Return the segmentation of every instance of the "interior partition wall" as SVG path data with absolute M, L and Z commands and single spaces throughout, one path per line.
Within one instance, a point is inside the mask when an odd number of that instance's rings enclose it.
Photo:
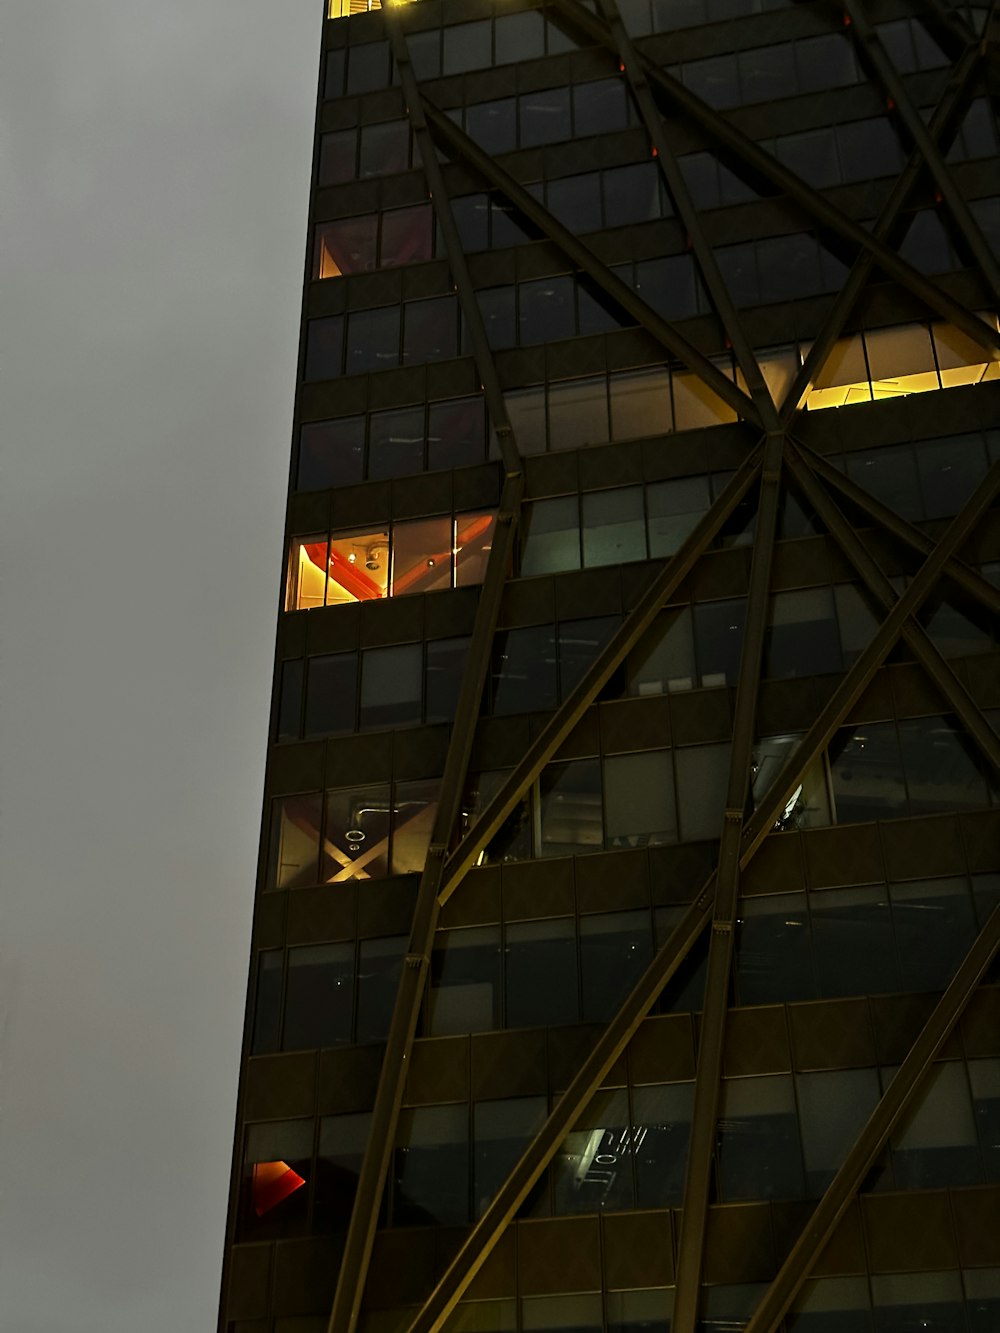
M 299 363 L 259 864 L 219 1324 L 220 1333 L 697 1333 L 992 1333 L 1000 1324 L 1000 341 L 1000 184 L 995 7 L 896 0 L 422 0 L 389 6 L 330 0 L 323 25 Z

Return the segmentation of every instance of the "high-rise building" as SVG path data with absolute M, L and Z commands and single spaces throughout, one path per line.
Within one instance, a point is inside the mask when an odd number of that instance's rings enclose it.
M 998 1333 L 1000 1318 L 1000 890 L 1000 188 L 996 6 L 973 0 L 425 0 L 384 10 L 336 0 L 325 22 L 273 713 L 220 1329 L 239 1333 L 727 1333 Z

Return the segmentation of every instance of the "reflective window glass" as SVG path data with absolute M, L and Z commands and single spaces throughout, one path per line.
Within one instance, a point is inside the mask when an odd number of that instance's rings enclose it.
M 252 1054 L 268 1054 L 278 1051 L 280 1042 L 281 999 L 284 953 L 280 948 L 258 952 L 257 972 L 254 1007 L 254 1016 L 251 1048 Z
M 506 1025 L 511 1028 L 569 1023 L 578 1020 L 576 928 L 573 917 L 509 924 L 505 936 Z
M 442 74 L 448 75 L 489 67 L 492 62 L 492 25 L 489 19 L 475 22 L 446 26 L 443 30 L 443 55 Z
M 352 1209 L 362 1162 L 369 1135 L 370 1113 L 364 1112 L 323 1117 L 320 1121 L 314 1197 L 313 1225 L 320 1231 L 346 1229 Z
M 829 755 L 835 820 L 839 823 L 851 823 L 874 819 L 898 817 L 907 813 L 906 792 L 896 728 L 893 723 L 872 723 L 861 726 L 841 729 L 830 746 Z
M 673 1310 L 674 1292 L 671 1287 L 606 1292 L 606 1324 L 608 1333 L 668 1333 Z
M 421 406 L 371 413 L 369 429 L 368 477 L 372 480 L 411 474 L 422 470 L 424 454 L 424 410 Z
M 447 359 L 458 355 L 458 309 L 455 297 L 447 296 L 431 299 L 406 303 L 403 340 L 403 363 L 410 364 Z
M 253 1226 L 266 1215 L 270 1221 L 286 1222 L 305 1217 L 308 1205 L 307 1179 L 311 1176 L 313 1121 L 309 1119 L 248 1125 L 244 1151 L 244 1171 L 241 1186 L 241 1224 Z
M 806 1192 L 809 1197 L 819 1197 L 833 1178 L 875 1106 L 880 1095 L 877 1071 L 873 1069 L 853 1069 L 798 1074 L 795 1078 L 803 1148 Z
M 540 1128 L 547 1116 L 547 1100 L 543 1095 L 476 1102 L 473 1106 L 474 1145 L 473 1156 L 473 1178 L 474 1216 L 480 1217 L 501 1186 L 532 1138 Z
M 609 378 L 612 439 L 619 441 L 665 433 L 673 429 L 669 374 L 664 368 L 639 371 L 612 373 Z
M 536 501 L 526 506 L 520 565 L 522 575 L 542 574 L 581 568 L 579 509 L 576 497 Z
M 289 948 L 284 1011 L 282 1050 L 286 1051 L 324 1047 L 350 1040 L 353 1004 L 354 948 L 353 943 L 344 943 Z
M 736 413 L 698 376 L 678 371 L 672 377 L 675 424 L 677 430 L 699 429 L 737 420 Z
M 452 200 L 452 211 L 464 253 L 472 253 L 489 248 L 489 202 L 486 193 L 459 197 Z
M 845 457 L 846 472 L 849 478 L 862 486 L 877 499 L 906 519 L 918 519 L 923 517 L 923 507 L 912 445 L 901 445 L 864 452 L 850 452 Z
M 516 302 L 516 289 L 512 285 L 481 290 L 476 293 L 476 298 L 483 321 L 489 345 L 496 350 L 514 346 L 517 341 L 515 324 Z
M 943 991 L 950 982 L 959 964 L 976 937 L 978 930 L 972 897 L 967 879 L 958 878 L 919 881 L 889 886 L 892 915 L 898 947 L 903 987 L 909 991 Z
M 980 435 L 966 435 L 917 443 L 915 450 L 924 510 L 928 518 L 951 516 L 961 508 L 984 476 L 989 465 Z
M 995 1182 L 1000 1178 L 1000 1058 L 969 1060 L 968 1067 L 974 1113 L 986 1179 Z
M 679 1083 L 637 1087 L 632 1090 L 633 1124 L 637 1186 L 637 1203 L 640 1208 L 676 1206 L 682 1199 L 693 1103 L 693 1083 Z
M 393 528 L 392 555 L 392 596 L 427 592 L 450 587 L 452 582 L 452 553 L 453 521 L 449 515 L 435 518 L 414 520 L 396 523 Z
M 771 599 L 770 622 L 766 633 L 763 668 L 765 676 L 774 678 L 818 675 L 839 670 L 841 666 L 839 635 L 835 616 L 832 590 L 828 588 L 811 589 L 776 593 Z
M 469 648 L 469 638 L 463 637 L 430 641 L 426 644 L 426 692 L 425 719 L 428 724 L 453 721 Z
M 527 147 L 562 141 L 571 138 L 570 111 L 570 89 L 565 87 L 538 91 L 518 97 L 521 147 Z
M 744 598 L 698 604 L 693 609 L 693 622 L 695 649 L 700 682 L 703 687 L 735 684 L 738 673 L 746 606 Z
M 389 46 L 386 40 L 349 47 L 348 69 L 346 90 L 348 94 L 362 93 L 381 89 L 387 87 L 389 82 Z
M 268 883 L 277 888 L 289 888 L 317 882 L 317 864 L 319 849 L 322 800 L 318 793 L 280 798 L 272 803 L 272 818 L 270 840 L 270 857 Z
M 431 79 L 439 76 L 441 72 L 441 28 L 433 28 L 429 30 L 406 34 L 410 59 L 418 79 Z
M 304 377 L 307 382 L 333 378 L 341 374 L 344 342 L 344 320 L 341 315 L 308 321 Z
M 522 455 L 534 454 L 544 452 L 546 447 L 545 393 L 542 386 L 512 391 L 505 394 L 505 403 L 517 446 Z
M 558 220 L 578 234 L 599 230 L 603 226 L 600 173 L 592 173 L 573 176 L 547 181 L 546 192 L 547 207 Z
M 542 1330 L 559 1330 L 563 1333 L 597 1333 L 603 1326 L 600 1294 L 526 1297 L 522 1299 L 522 1327 L 526 1333 L 538 1333 Z
M 835 1277 L 808 1280 L 803 1286 L 802 1290 L 786 1320 L 787 1333 L 828 1333 L 832 1329 L 839 1333 L 872 1333 L 868 1281 L 863 1277 Z
M 387 210 L 382 215 L 382 230 L 380 252 L 380 263 L 385 266 L 395 266 L 428 260 L 432 257 L 433 216 L 430 204 L 422 204 L 411 207 Z
M 811 894 L 809 903 L 816 968 L 821 996 L 833 996 L 887 993 L 902 989 L 899 973 L 886 890 L 880 887 L 825 889 Z
M 572 100 L 575 136 L 580 137 L 606 133 L 626 128 L 629 122 L 627 90 L 623 81 L 618 79 L 604 79 L 599 81 L 574 85 L 572 89 Z
M 610 227 L 625 226 L 655 220 L 661 216 L 660 193 L 660 184 L 655 163 L 640 163 L 606 170 L 603 177 L 606 225 Z
M 525 345 L 541 343 L 572 337 L 576 331 L 574 284 L 570 275 L 520 283 L 518 290 L 519 308 L 519 341 Z
M 281 668 L 276 733 L 279 741 L 299 738 L 301 729 L 301 718 L 304 677 L 304 664 L 301 658 L 282 663 Z
M 501 635 L 493 679 L 493 713 L 500 715 L 553 709 L 558 701 L 556 648 L 553 625 L 508 630 Z
M 456 516 L 454 526 L 455 583 L 457 587 L 469 586 L 481 583 L 485 578 L 488 559 L 496 523 L 496 513 L 492 511 L 473 511 Z
M 545 25 L 542 13 L 536 9 L 519 13 L 498 15 L 495 21 L 495 63 L 499 65 L 524 61 L 540 57 L 545 54 Z
M 628 687 L 630 695 L 639 696 L 692 689 L 695 683 L 693 646 L 690 610 L 672 608 L 662 612 L 627 660 Z
M 754 1078 L 724 1079 L 717 1133 L 717 1158 L 721 1196 L 724 1200 L 781 1198 L 790 1199 L 803 1197 L 804 1182 L 799 1145 L 798 1125 L 791 1077 L 786 1074 Z
M 399 363 L 400 308 L 396 305 L 377 309 L 356 311 L 348 315 L 346 345 L 346 370 L 348 374 L 364 373 L 395 366 Z
M 305 710 L 305 736 L 352 732 L 354 730 L 357 687 L 358 663 L 356 653 L 341 653 L 309 658 Z
M 373 270 L 376 266 L 376 240 L 378 219 L 375 214 L 319 224 L 316 230 L 313 277 L 320 279 L 334 278 L 346 274 L 355 274 Z
M 501 960 L 499 927 L 473 928 L 438 932 L 432 955 L 429 1000 L 429 1030 L 432 1036 L 490 1030 L 500 1024 L 500 966 Z
M 930 1189 L 980 1183 L 981 1173 L 977 1137 L 965 1064 L 959 1060 L 935 1064 L 917 1092 L 913 1108 L 891 1137 L 893 1171 L 897 1187 L 903 1189 Z M 883 1077 L 887 1083 L 892 1071 L 883 1070 Z
M 590 618 L 578 621 L 562 621 L 558 628 L 559 656 L 559 694 L 564 699 L 578 683 L 621 623 L 618 616 Z
M 461 1225 L 469 1218 L 468 1108 L 464 1106 L 432 1106 L 401 1110 L 394 1159 L 393 1202 L 393 1220 L 396 1225 Z
M 479 463 L 484 460 L 485 436 L 485 406 L 482 398 L 472 397 L 429 404 L 427 440 L 428 468 L 435 470 Z
M 738 105 L 740 98 L 736 54 L 727 54 L 687 63 L 680 70 L 684 84 L 712 107 L 723 109 Z
M 898 725 L 903 767 L 906 777 L 910 813 L 917 815 L 948 810 L 973 809 L 990 804 L 987 783 L 976 752 L 958 723 L 950 718 L 938 716 L 900 721 Z
M 814 998 L 819 993 L 813 971 L 809 923 L 804 892 L 760 897 L 747 897 L 741 901 L 736 944 L 736 966 L 739 998 L 742 1004 L 761 1004 Z
M 728 744 L 682 747 L 674 751 L 679 812 L 680 837 L 684 841 L 707 838 L 719 838 L 721 831 L 728 775 L 730 746 Z
M 640 910 L 586 916 L 580 919 L 580 942 L 582 985 L 582 1017 L 585 1022 L 608 1022 L 652 959 L 652 933 L 649 911 Z
M 360 1043 L 386 1040 L 394 1006 L 407 939 L 403 936 L 392 937 L 362 940 L 359 945 L 358 987 L 356 1039 Z
M 355 179 L 358 133 L 354 128 L 322 135 L 320 142 L 320 153 L 318 183 L 320 187 L 324 187 L 348 182 Z
M 646 545 L 642 487 L 636 486 L 613 490 L 584 493 L 582 499 L 583 563 L 586 568 L 646 559 Z
M 929 1329 L 936 1333 L 965 1333 L 962 1305 L 962 1289 L 958 1272 L 912 1273 L 888 1275 L 872 1275 L 871 1282 L 875 1333 L 917 1333 Z
M 899 140 L 890 121 L 881 116 L 837 126 L 836 132 L 843 181 L 866 180 L 878 176 L 898 174 L 903 164 Z
M 346 59 L 347 53 L 345 49 L 337 49 L 326 52 L 326 60 L 324 86 L 324 97 L 329 100 L 343 95 L 346 70 Z
M 315 490 L 329 487 L 355 484 L 363 480 L 365 419 L 359 416 L 306 424 L 300 430 L 297 486 L 301 490 Z
M 654 483 L 646 488 L 646 497 L 648 520 L 649 554 L 655 558 L 674 554 L 694 528 L 710 505 L 708 477 L 700 476 Z
M 609 848 L 639 847 L 677 841 L 677 824 L 674 799 L 672 755 L 668 749 L 644 752 L 604 758 L 605 840 Z
M 421 646 L 413 644 L 366 650 L 362 655 L 362 672 L 360 718 L 360 730 L 374 730 L 418 724 L 421 720 L 422 678 Z
M 607 395 L 607 383 L 604 375 L 592 378 L 569 380 L 552 383 L 549 387 L 549 447 L 553 450 L 572 449 L 605 442 L 609 439 Z
M 517 101 L 512 97 L 496 101 L 468 106 L 465 110 L 466 132 L 489 154 L 502 154 L 517 148 Z
M 360 127 L 359 173 L 360 178 L 398 173 L 406 170 L 410 164 L 410 129 L 407 121 L 391 121 Z
M 540 779 L 540 856 L 559 856 L 598 850 L 603 846 L 600 761 L 590 759 L 551 765 L 544 769 Z

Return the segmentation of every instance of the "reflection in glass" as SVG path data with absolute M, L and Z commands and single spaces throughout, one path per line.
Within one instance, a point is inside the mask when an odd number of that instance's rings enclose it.
M 354 943 L 305 946 L 289 949 L 285 997 L 282 1050 L 315 1049 L 349 1041 L 351 1036 L 354 970 Z
M 388 783 L 363 787 L 328 791 L 323 847 L 323 879 L 327 882 L 339 882 L 357 879 L 380 878 L 387 874 L 390 818 L 390 800 Z
M 465 1223 L 469 1217 L 468 1110 L 465 1104 L 456 1106 L 433 1106 L 402 1110 L 400 1114 L 394 1159 L 393 1202 L 393 1223 L 398 1226 L 413 1225 L 459 1225 Z
M 545 1119 L 548 1109 L 546 1096 L 536 1096 L 477 1102 L 473 1107 L 474 1142 L 473 1169 L 474 1216 L 480 1217 Z
M 637 1183 L 637 1203 L 640 1208 L 676 1206 L 682 1199 L 692 1112 L 694 1087 L 692 1082 L 635 1087 L 632 1092 L 634 1145 Z
M 540 832 L 539 855 L 544 856 L 557 856 L 601 849 L 603 842 L 601 799 L 601 773 L 599 760 L 580 760 L 567 763 L 550 765 L 543 772 L 539 782 Z
M 632 1160 L 635 1144 L 629 1118 L 627 1090 L 603 1090 L 595 1094 L 560 1147 L 552 1165 L 554 1188 L 554 1210 L 557 1215 L 625 1210 L 634 1206 Z
M 429 1030 L 433 1036 L 491 1030 L 500 1024 L 500 927 L 479 927 L 438 932 L 432 954 L 429 1004 L 430 1012 Z
M 280 798 L 272 802 L 272 818 L 270 844 L 271 851 L 268 884 L 278 888 L 288 888 L 316 882 L 322 797 L 318 793 Z

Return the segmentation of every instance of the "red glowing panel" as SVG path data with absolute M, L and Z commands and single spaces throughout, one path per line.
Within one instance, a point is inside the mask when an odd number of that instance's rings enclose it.
M 253 1164 L 252 1180 L 253 1202 L 255 1212 L 259 1217 L 271 1210 L 305 1184 L 305 1180 L 282 1160 Z

